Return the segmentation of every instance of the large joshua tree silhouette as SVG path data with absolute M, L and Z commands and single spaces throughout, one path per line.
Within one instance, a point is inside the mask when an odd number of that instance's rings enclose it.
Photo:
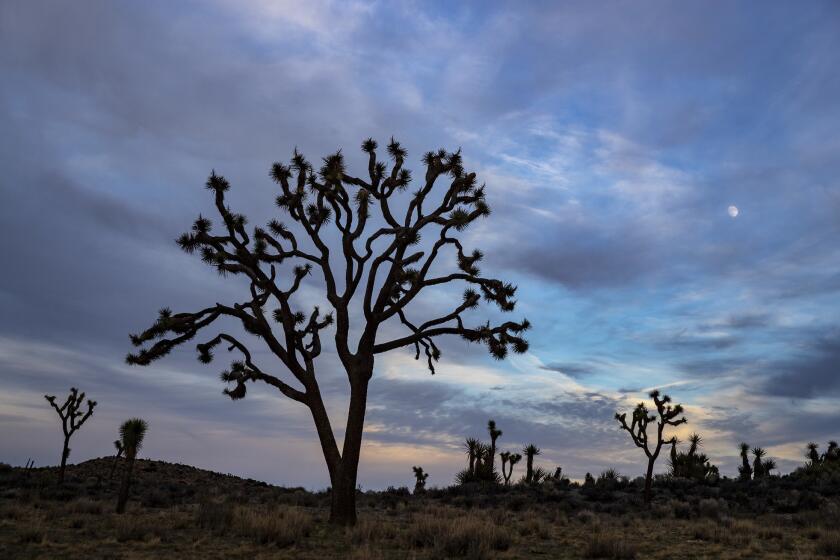
M 390 166 L 377 158 L 377 143 L 370 138 L 361 145 L 368 158 L 368 180 L 349 175 L 341 151 L 325 158 L 318 172 L 296 149 L 289 165 L 275 162 L 269 174 L 281 189 L 276 204 L 295 224 L 293 229 L 276 220 L 247 232 L 245 217 L 227 207 L 228 180 L 214 172 L 206 182 L 223 223 L 217 232 L 203 215 L 177 241 L 187 253 L 196 252 L 221 274 L 247 278 L 247 299 L 240 303 L 218 303 L 197 311 L 175 313 L 163 308 L 153 326 L 130 338 L 141 349 L 127 358 L 130 364 L 147 365 L 223 318 L 233 318 L 272 353 L 277 363 L 266 367 L 255 362 L 248 342 L 223 331 L 196 346 L 200 361 L 209 363 L 218 344 L 242 355 L 221 377 L 232 386 L 224 391 L 232 400 L 245 397 L 246 383 L 259 381 L 273 387 L 287 397 L 306 406 L 311 412 L 331 479 L 331 522 L 344 525 L 356 523 L 355 492 L 369 383 L 377 354 L 412 346 L 418 359 L 423 352 L 431 373 L 441 353 L 435 339 L 444 335 L 458 335 L 470 342 L 485 343 L 493 357 L 503 359 L 510 349 L 521 354 L 529 347 L 522 334 L 530 326 L 526 320 L 466 326 L 463 314 L 478 306 L 482 297 L 507 312 L 514 310 L 514 285 L 482 276 L 477 265 L 482 258 L 481 251 L 466 252 L 456 235 L 476 220 L 489 215 L 484 186 L 478 186 L 475 174 L 464 171 L 460 152 L 428 152 L 423 159 L 426 169 L 422 187 L 407 196 L 393 196 L 409 186 L 412 175 L 404 166 L 407 151 L 392 139 L 386 148 L 392 162 Z M 317 360 L 322 351 L 321 333 L 334 323 L 335 351 L 346 373 L 349 386 L 349 403 L 342 448 L 338 443 L 319 388 Z M 449 312 L 426 321 L 410 317 L 411 303 L 427 288 L 462 282 L 468 287 Z M 299 288 L 315 269 L 331 311 L 325 314 L 316 306 L 307 316 L 295 303 Z M 447 250 L 454 250 L 457 270 L 441 274 L 439 257 Z M 383 326 L 389 322 L 407 329 L 407 333 L 386 338 Z M 442 177 L 448 177 L 448 187 L 433 188 Z M 418 245 L 422 235 L 429 245 L 422 250 Z M 395 208 L 402 201 L 402 214 Z
M 59 485 L 63 483 L 65 477 L 66 463 L 70 453 L 69 443 L 72 436 L 91 416 L 98 402 L 87 399 L 87 411 L 80 410 L 85 400 L 85 392 L 79 393 L 76 388 L 71 388 L 70 392 L 64 403 L 60 407 L 56 402 L 56 396 L 45 395 L 45 398 L 55 410 L 61 419 L 64 438 L 58 481 Z
M 633 411 L 631 423 L 627 425 L 626 413 L 616 413 L 615 417 L 621 428 L 629 433 L 634 444 L 643 450 L 648 459 L 648 463 L 645 480 L 644 497 L 645 503 L 651 503 L 651 489 L 654 465 L 665 443 L 674 444 L 676 440 L 675 436 L 666 440 L 664 436 L 664 431 L 667 426 L 676 426 L 687 422 L 686 417 L 676 418 L 684 412 L 681 404 L 670 406 L 671 398 L 667 395 L 661 395 L 657 389 L 648 394 L 653 399 L 656 409 L 656 414 L 651 414 L 644 403 L 639 403 Z M 651 434 L 647 433 L 649 427 L 655 427 L 655 431 Z

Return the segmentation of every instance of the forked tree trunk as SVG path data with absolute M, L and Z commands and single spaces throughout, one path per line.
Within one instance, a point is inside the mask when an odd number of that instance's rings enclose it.
M 59 484 L 63 484 L 65 477 L 66 463 L 69 456 L 70 451 L 69 446 L 69 436 L 65 436 L 60 467 L 59 474 Z
M 131 479 L 135 457 L 132 455 L 127 457 L 127 463 L 126 467 L 120 488 L 117 506 L 116 513 L 121 514 L 125 512 L 127 502 L 128 498 Z
M 371 370 L 356 372 L 351 377 L 351 394 L 342 455 L 332 480 L 333 485 L 332 492 L 330 522 L 335 525 L 348 526 L 355 525 L 357 520 L 356 507 L 356 496 L 357 478 L 366 409 L 367 391 Z

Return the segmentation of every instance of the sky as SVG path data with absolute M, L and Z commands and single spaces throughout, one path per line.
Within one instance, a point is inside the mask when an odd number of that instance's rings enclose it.
M 531 441 L 543 449 L 536 463 L 578 479 L 612 466 L 630 477 L 643 473 L 644 459 L 612 418 L 616 411 L 629 411 L 651 388 L 661 388 L 685 406 L 688 422 L 676 434 L 702 433 L 706 452 L 724 474 L 735 475 L 739 441 L 765 447 L 785 473 L 802 463 L 805 443 L 840 438 L 840 135 L 840 6 L 835 2 L 384 2 L 272 1 L 136 2 L 32 0 L 0 3 L 0 252 L 4 261 L 0 283 L 0 462 L 57 464 L 61 445 L 60 421 L 43 397 L 77 386 L 100 403 L 72 444 L 71 462 L 110 454 L 120 421 L 140 415 L 151 425 L 142 455 L 293 486 L 325 488 L 329 480 L 308 410 L 268 387 L 253 386 L 241 402 L 224 397 L 216 363 L 205 367 L 188 346 L 144 369 L 125 365 L 129 334 L 147 327 L 163 305 L 180 312 L 243 298 L 242 283 L 221 277 L 173 243 L 200 213 L 214 213 L 203 183 L 213 168 L 231 181 L 230 204 L 257 225 L 280 215 L 268 169 L 298 148 L 314 162 L 342 148 L 351 171 L 364 175 L 367 157 L 357 149 L 364 138 L 399 139 L 409 152 L 408 165 L 421 178 L 424 151 L 461 148 L 465 163 L 486 185 L 492 215 L 464 232 L 464 246 L 484 251 L 483 272 L 518 285 L 516 316 L 531 321 L 530 352 L 499 362 L 463 340 L 442 340 L 443 355 L 433 378 L 409 348 L 378 356 L 371 386 L 359 481 L 364 489 L 412 483 L 411 465 L 423 465 L 433 486 L 447 486 L 466 460 L 461 445 L 466 436 L 486 437 L 486 421 L 492 417 L 502 430 L 499 449 L 517 450 Z M 347 398 L 346 378 L 328 344 L 318 370 L 334 425 L 341 425 Z M 444 308 L 449 300 L 445 291 L 422 300 L 418 317 Z M 315 280 L 302 293 L 309 304 L 325 300 Z M 473 313 L 475 322 L 497 316 L 485 307 Z

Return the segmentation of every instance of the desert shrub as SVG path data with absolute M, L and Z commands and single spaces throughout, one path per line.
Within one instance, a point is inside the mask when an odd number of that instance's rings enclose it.
M 22 526 L 17 534 L 18 543 L 25 544 L 39 544 L 43 542 L 45 538 L 45 532 L 41 522 L 37 522 L 35 523 L 29 523 Z
M 703 517 L 714 519 L 719 519 L 726 509 L 726 503 L 712 498 L 700 500 L 697 507 L 698 514 Z
M 196 512 L 196 521 L 199 527 L 210 530 L 214 534 L 224 534 L 230 529 L 234 515 L 234 507 L 232 503 L 226 501 L 220 502 L 213 500 L 205 500 L 200 502 Z
M 404 535 L 407 545 L 411 548 L 429 548 L 437 552 L 436 557 L 461 557 L 475 559 L 492 558 L 495 552 L 507 550 L 512 542 L 511 534 L 507 529 L 496 525 L 486 517 L 472 514 L 452 517 L 442 508 L 436 511 L 442 515 L 427 513 L 415 516 Z
M 827 556 L 840 557 L 840 534 L 836 532 L 826 533 L 822 534 L 817 544 L 816 549 L 818 553 Z
M 234 531 L 238 534 L 252 539 L 259 544 L 273 544 L 279 547 L 287 547 L 297 544 L 310 535 L 314 525 L 314 520 L 312 516 L 300 508 L 283 506 L 269 509 L 237 507 L 234 509 L 233 522 Z
M 539 516 L 533 515 L 522 520 L 522 521 L 516 525 L 520 536 L 527 537 L 532 535 L 544 540 L 551 538 L 551 528 L 549 524 Z
M 637 555 L 637 551 L 635 546 L 627 541 L 624 535 L 615 533 L 599 531 L 592 532 L 586 542 L 584 553 L 584 558 L 601 558 L 621 560 L 626 560 L 635 559 Z
M 114 536 L 118 542 L 139 541 L 145 541 L 158 536 L 161 531 L 166 530 L 166 527 L 162 527 L 156 520 L 132 515 L 121 515 L 115 517 L 115 531 Z
M 581 510 L 575 515 L 575 519 L 579 522 L 585 525 L 595 525 L 599 523 L 599 518 L 595 513 L 590 510 Z
M 70 503 L 68 510 L 72 513 L 88 515 L 101 515 L 103 511 L 103 504 L 100 502 L 86 498 L 81 498 Z

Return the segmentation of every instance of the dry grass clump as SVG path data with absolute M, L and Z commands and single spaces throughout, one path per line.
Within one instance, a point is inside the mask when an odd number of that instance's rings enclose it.
M 283 505 L 271 507 L 261 506 L 250 507 L 236 505 L 228 501 L 205 500 L 199 504 L 195 517 L 198 526 L 209 531 L 216 536 L 232 534 L 248 538 L 259 544 L 271 544 L 281 547 L 296 545 L 311 534 L 316 520 L 300 507 Z
M 508 550 L 513 542 L 510 531 L 493 523 L 487 516 L 471 513 L 457 517 L 424 513 L 414 516 L 403 535 L 405 545 L 409 548 L 432 549 L 436 556 L 481 559 L 493 557 L 495 552 Z
M 709 520 L 699 520 L 692 525 L 694 539 L 723 544 L 735 547 L 747 547 L 752 543 L 753 537 L 758 535 L 755 525 L 751 522 L 747 520 L 733 519 L 727 518 L 722 522 L 716 522 Z
M 583 553 L 585 558 L 599 558 L 621 560 L 631 560 L 636 558 L 638 553 L 636 547 L 632 543 L 628 542 L 625 535 L 617 532 L 597 530 L 591 533 L 586 543 L 585 548 Z
M 817 543 L 816 550 L 819 554 L 827 556 L 840 557 L 840 533 L 836 532 L 832 532 L 830 533 L 823 533 Z
M 237 534 L 252 539 L 259 544 L 271 544 L 281 547 L 292 546 L 299 543 L 311 534 L 315 522 L 313 516 L 300 508 L 292 506 L 280 506 L 272 508 L 257 508 L 235 507 L 234 512 L 232 529 Z

